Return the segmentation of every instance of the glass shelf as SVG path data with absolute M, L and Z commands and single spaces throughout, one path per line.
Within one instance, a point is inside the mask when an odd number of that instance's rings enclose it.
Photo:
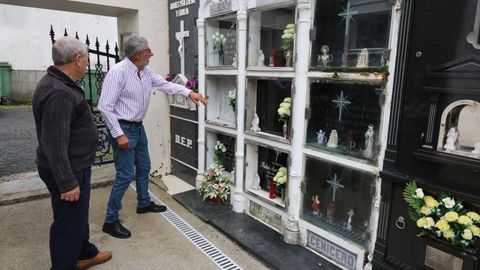
M 385 65 L 385 60 L 389 39 L 391 12 L 391 1 L 385 0 L 353 0 L 349 1 L 341 0 L 339 1 L 316 1 L 314 25 L 315 30 L 315 38 L 312 43 L 311 67 L 314 69 L 326 69 L 334 67 L 353 68 L 358 68 L 363 69 L 371 67 L 381 67 Z
M 370 238 L 370 217 L 372 205 L 372 201 L 375 191 L 375 175 L 362 172 L 333 163 L 307 158 L 305 171 L 306 189 L 304 196 L 302 215 L 303 219 L 314 225 L 325 229 L 366 247 Z
M 247 67 L 263 68 L 267 67 L 271 68 L 280 67 L 293 67 L 294 38 L 295 26 L 294 22 L 295 18 L 295 6 L 288 6 L 269 10 L 255 10 L 250 12 L 249 17 L 249 27 L 248 60 Z

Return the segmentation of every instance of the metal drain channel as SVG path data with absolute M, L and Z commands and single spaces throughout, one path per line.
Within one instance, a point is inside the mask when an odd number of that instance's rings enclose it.
M 160 214 L 174 227 L 196 246 L 201 251 L 214 263 L 221 269 L 228 270 L 244 270 L 239 266 L 230 258 L 221 251 L 213 244 L 189 224 L 175 213 L 167 205 L 167 210 Z M 150 196 L 157 203 L 165 205 L 162 201 L 149 191 Z M 136 187 L 132 184 L 131 186 L 136 192 Z

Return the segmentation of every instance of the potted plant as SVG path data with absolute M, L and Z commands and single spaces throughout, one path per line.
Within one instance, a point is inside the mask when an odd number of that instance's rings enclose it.
M 223 143 L 219 141 L 217 141 L 214 147 L 214 161 L 203 175 L 203 179 L 198 189 L 204 201 L 208 199 L 215 202 L 221 202 L 226 201 L 230 192 L 230 176 L 226 174 L 224 168 L 221 164 L 225 153 L 226 153 L 227 149 Z
M 295 24 L 291 23 L 286 25 L 282 35 L 281 37 L 282 39 L 282 46 L 281 46 L 284 51 L 285 61 L 285 66 L 289 67 L 292 66 L 293 54 L 292 49 L 293 51 L 293 44 L 295 36 Z

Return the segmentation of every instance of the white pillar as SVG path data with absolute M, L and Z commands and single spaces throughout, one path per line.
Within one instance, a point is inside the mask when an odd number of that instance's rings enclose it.
M 245 109 L 246 75 L 246 57 L 247 23 L 246 0 L 239 0 L 239 9 L 237 12 L 237 60 L 237 69 L 238 71 L 237 82 L 237 117 L 236 125 L 237 129 L 236 146 L 235 179 L 235 188 L 232 193 L 232 206 L 234 211 L 241 214 L 244 210 L 244 196 L 243 192 L 244 178 L 244 163 L 245 159 L 244 134 L 244 129 Z
M 196 187 L 198 188 L 202 180 L 205 167 L 205 115 L 205 106 L 200 105 L 202 106 L 198 106 L 198 165 L 196 181 Z M 204 55 L 205 49 L 205 32 L 204 28 L 205 22 L 204 18 L 197 19 L 198 37 L 198 50 L 199 58 L 198 81 L 199 93 L 205 96 L 205 59 Z
M 293 99 L 292 120 L 291 118 L 292 128 L 292 135 L 291 142 L 292 146 L 290 170 L 289 171 L 288 194 L 288 209 L 284 232 L 284 241 L 291 244 L 300 244 L 300 231 L 298 223 L 301 206 L 301 183 L 303 179 L 303 164 L 304 160 L 303 155 L 305 120 L 306 99 L 308 86 L 308 80 L 307 76 L 308 68 L 309 48 L 310 44 L 309 40 L 305 40 L 305 37 L 309 37 L 310 27 L 310 0 L 298 0 L 297 4 L 298 18 L 296 29 L 296 38 L 295 47 L 296 51 L 295 64 L 295 83 L 294 81 L 295 93 Z M 299 37 L 303 38 L 301 41 Z

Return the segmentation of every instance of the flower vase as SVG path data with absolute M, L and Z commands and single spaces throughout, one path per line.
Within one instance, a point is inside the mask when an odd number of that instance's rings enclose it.
M 287 139 L 288 135 L 288 126 L 287 122 L 284 122 L 283 127 L 282 125 L 283 137 L 285 139 Z
M 292 65 L 293 55 L 292 51 L 289 50 L 285 52 L 285 66 L 287 67 L 291 67 Z
M 274 179 L 270 179 L 269 186 L 269 198 L 271 199 L 275 199 L 276 197 L 276 185 L 274 181 L 272 180 Z
M 223 201 L 221 197 L 212 197 L 214 198 L 209 198 L 210 201 L 216 203 L 222 203 Z
M 218 66 L 223 66 L 224 64 L 224 52 L 220 50 L 219 52 L 218 50 Z

